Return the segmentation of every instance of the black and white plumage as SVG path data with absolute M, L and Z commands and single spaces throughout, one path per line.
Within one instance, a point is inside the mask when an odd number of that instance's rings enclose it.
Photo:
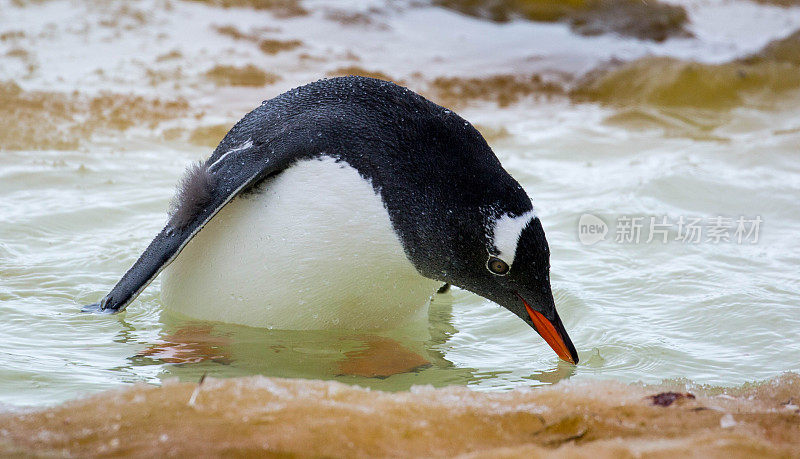
M 523 188 L 505 171 L 479 132 L 463 118 L 394 83 L 360 77 L 346 77 L 318 81 L 292 90 L 262 104 L 235 124 L 208 160 L 189 169 L 181 185 L 170 220 L 128 272 L 101 302 L 85 307 L 84 311 L 110 313 L 122 311 L 166 267 L 161 290 L 165 305 L 193 317 L 257 326 L 296 329 L 335 328 L 383 328 L 397 325 L 423 312 L 432 293 L 445 282 L 456 285 L 502 305 L 534 327 L 564 360 L 578 362 L 578 356 L 556 312 L 549 281 L 549 250 L 542 226 Z

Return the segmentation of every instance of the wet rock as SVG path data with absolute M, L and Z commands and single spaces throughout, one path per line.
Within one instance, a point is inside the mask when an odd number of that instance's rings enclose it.
M 495 76 L 466 78 L 460 77 L 439 77 L 431 81 L 426 95 L 441 105 L 451 107 L 463 107 L 466 103 L 476 100 L 483 100 L 492 101 L 503 107 L 519 101 L 520 99 L 534 95 L 563 94 L 563 87 L 556 83 L 548 81 L 538 75 L 525 76 L 509 75 L 493 75 Z
M 747 64 L 753 64 L 769 62 L 780 63 L 788 63 L 796 66 L 800 66 L 800 30 L 799 30 L 782 39 L 773 40 L 758 52 L 740 60 L 740 62 Z
M 570 0 L 566 1 L 554 0 L 435 0 L 435 4 L 470 15 L 498 22 L 505 22 L 520 18 L 529 20 L 550 22 L 561 21 L 569 23 L 575 32 L 585 35 L 595 35 L 603 33 L 616 33 L 641 39 L 661 41 L 674 36 L 691 36 L 685 27 L 689 19 L 684 7 L 662 3 L 656 0 L 644 2 L 640 0 Z
M 21 30 L 11 30 L 1 33 L 0 34 L 0 41 L 8 41 L 17 40 L 21 39 L 25 37 L 25 32 Z
M 583 35 L 597 35 L 607 33 L 616 33 L 621 35 L 660 42 L 672 37 L 688 37 L 692 35 L 683 27 L 688 21 L 688 17 L 683 7 L 653 1 L 601 0 L 585 10 L 580 10 L 570 14 L 569 21 L 574 31 Z
M 259 49 L 264 53 L 273 55 L 281 52 L 294 50 L 304 44 L 299 40 L 289 40 L 267 39 L 259 41 Z
M 219 34 L 227 36 L 236 40 L 256 40 L 257 38 L 255 35 L 247 33 L 242 32 L 236 27 L 232 25 L 226 25 L 222 26 L 217 26 L 213 29 Z
M 589 2 L 582 0 L 568 0 L 564 1 L 556 0 L 434 0 L 434 4 L 461 12 L 468 15 L 490 20 L 496 22 L 506 22 L 516 19 L 526 19 L 536 21 L 553 22 L 565 19 L 577 11 L 587 8 Z
M 264 71 L 252 64 L 248 64 L 244 66 L 216 65 L 205 73 L 205 77 L 216 84 L 221 86 L 225 85 L 234 86 L 249 86 L 258 87 L 273 84 L 281 79 L 278 75 Z
M 783 7 L 787 7 L 800 6 L 800 0 L 752 0 L 758 3 L 765 4 L 774 5 Z
M 227 36 L 235 40 L 249 41 L 258 44 L 259 49 L 266 54 L 274 55 L 281 52 L 294 50 L 302 46 L 303 42 L 299 40 L 284 40 L 269 38 L 263 38 L 257 33 L 246 33 L 231 25 L 217 26 L 213 28 L 219 34 Z
M 345 9 L 326 8 L 324 15 L 327 20 L 333 21 L 346 26 L 369 27 L 383 30 L 387 30 L 391 29 L 388 25 L 377 20 L 383 13 L 380 9 L 374 8 L 370 8 L 367 12 L 349 11 Z
M 160 55 L 156 57 L 156 62 L 163 62 L 172 60 L 176 60 L 180 59 L 184 57 L 182 53 L 178 49 L 174 49 L 166 53 Z
M 783 39 L 771 42 L 760 51 L 742 59 L 720 64 L 709 64 L 683 60 L 670 57 L 645 57 L 629 62 L 611 62 L 591 72 L 574 85 L 569 95 L 576 101 L 594 101 L 621 106 L 650 105 L 665 107 L 689 107 L 707 109 L 726 109 L 748 104 L 763 105 L 780 101 L 783 92 L 800 88 L 800 30 Z
M 268 10 L 279 16 L 283 17 L 300 16 L 308 14 L 308 11 L 302 6 L 298 0 L 184 0 L 197 2 L 225 8 L 238 7 L 250 8 L 260 10 Z

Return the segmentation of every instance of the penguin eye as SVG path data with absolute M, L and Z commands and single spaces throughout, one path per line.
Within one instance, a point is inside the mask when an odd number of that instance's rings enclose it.
M 489 271 L 497 275 L 505 275 L 509 271 L 509 267 L 507 263 L 500 259 L 496 257 L 490 257 L 487 262 L 487 267 Z

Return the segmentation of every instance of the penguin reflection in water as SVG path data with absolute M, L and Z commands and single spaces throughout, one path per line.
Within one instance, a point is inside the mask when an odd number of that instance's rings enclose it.
M 360 77 L 345 77 L 318 81 L 287 92 L 265 102 L 240 120 L 227 134 L 208 160 L 190 168 L 180 187 L 168 223 L 116 285 L 100 302 L 84 307 L 85 312 L 116 313 L 124 310 L 163 269 L 162 298 L 166 307 L 193 318 L 277 329 L 385 329 L 399 326 L 424 312 L 432 294 L 444 284 L 452 284 L 498 303 L 533 327 L 563 360 L 576 364 L 579 357 L 556 311 L 549 278 L 549 249 L 542 226 L 525 191 L 504 169 L 479 132 L 463 118 L 405 88 L 386 81 Z

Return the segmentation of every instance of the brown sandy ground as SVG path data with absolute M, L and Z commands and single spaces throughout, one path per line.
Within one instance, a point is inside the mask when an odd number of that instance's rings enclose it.
M 111 456 L 296 456 L 363 457 L 367 456 L 444 457 L 632 457 L 644 454 L 650 457 L 797 457 L 800 453 L 800 375 L 789 373 L 770 381 L 729 390 L 692 388 L 696 398 L 680 397 L 669 406 L 654 406 L 652 395 L 669 390 L 687 391 L 678 384 L 654 386 L 630 385 L 614 382 L 564 382 L 549 387 L 497 392 L 476 392 L 459 386 L 441 389 L 417 388 L 401 393 L 383 393 L 332 382 L 254 377 L 206 381 L 202 384 L 169 382 L 162 387 L 139 385 L 115 390 L 40 411 L 0 415 L 0 455 Z M 662 402 L 675 397 L 661 396 Z

